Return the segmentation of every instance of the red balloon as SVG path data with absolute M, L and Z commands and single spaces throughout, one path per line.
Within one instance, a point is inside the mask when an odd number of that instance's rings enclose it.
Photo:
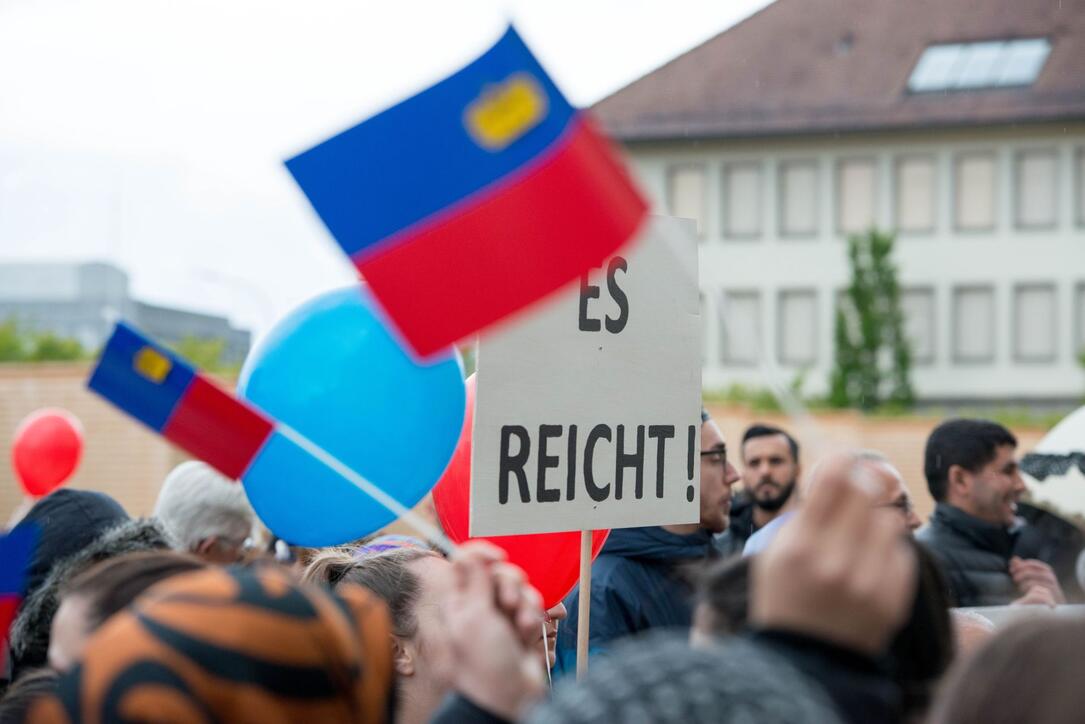
M 44 497 L 65 482 L 74 472 L 81 458 L 83 439 L 81 422 L 69 412 L 59 409 L 41 409 L 27 416 L 16 429 L 12 445 L 12 461 L 16 476 L 27 494 L 34 497 Z
M 578 580 L 581 536 L 577 531 L 567 532 L 485 537 L 469 537 L 470 465 L 476 384 L 474 374 L 466 380 L 467 397 L 464 423 L 459 441 L 448 465 L 432 492 L 434 504 L 441 524 L 448 537 L 458 544 L 470 540 L 485 540 L 505 550 L 510 561 L 524 570 L 530 583 L 541 593 L 546 610 L 553 607 L 571 590 Z M 597 556 L 606 540 L 610 530 L 595 530 L 592 541 L 592 560 Z

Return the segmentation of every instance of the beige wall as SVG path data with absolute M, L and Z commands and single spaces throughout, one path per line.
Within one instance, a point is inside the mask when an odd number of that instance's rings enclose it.
M 3 462 L 0 466 L 0 526 L 22 501 L 21 489 L 15 480 L 10 461 L 10 440 L 20 419 L 41 407 L 59 407 L 69 410 L 82 420 L 85 430 L 84 458 L 69 486 L 100 490 L 117 498 L 133 516 L 150 513 L 163 477 L 187 456 L 86 389 L 89 364 L 8 365 L 0 363 L 0 438 L 3 444 Z M 753 413 L 745 408 L 708 405 L 733 450 L 733 458 L 737 461 L 738 443 L 745 428 L 756 420 L 778 425 L 792 431 L 806 450 L 806 461 L 816 458 L 817 448 L 828 444 L 881 450 L 899 467 L 911 489 L 919 512 L 925 517 L 932 507 L 922 474 L 922 455 L 925 438 L 938 419 L 911 418 L 903 419 L 866 418 L 851 412 L 817 414 L 805 428 L 795 425 L 787 416 Z M 1014 429 L 1021 442 L 1021 449 L 1028 451 L 1045 432 L 1042 428 Z
M 11 440 L 16 426 L 28 414 L 42 407 L 60 407 L 72 412 L 82 421 L 85 434 L 83 460 L 68 486 L 103 491 L 115 497 L 133 515 L 150 514 L 161 482 L 172 466 L 187 458 L 184 454 L 88 390 L 86 384 L 91 365 L 59 363 L 55 364 L 22 365 L 0 364 L 0 439 L 3 445 L 3 462 L 0 466 L 0 526 L 4 523 L 22 500 L 22 490 L 15 478 L 11 463 Z

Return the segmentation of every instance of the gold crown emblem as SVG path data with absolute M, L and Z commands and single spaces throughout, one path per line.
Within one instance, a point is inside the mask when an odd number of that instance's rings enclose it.
M 548 110 L 548 98 L 536 78 L 525 72 L 518 72 L 511 75 L 503 81 L 487 86 L 476 100 L 467 105 L 464 115 L 464 123 L 470 134 L 479 145 L 491 151 L 501 151 L 536 126 L 545 118 Z
M 136 371 L 144 377 L 156 383 L 161 383 L 169 373 L 172 368 L 172 361 L 162 353 L 149 346 L 144 346 L 135 355 L 133 364 Z

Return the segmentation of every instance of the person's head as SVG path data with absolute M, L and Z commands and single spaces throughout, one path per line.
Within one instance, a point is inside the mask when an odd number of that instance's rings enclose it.
M 540 636 L 539 645 L 540 654 L 546 657 L 548 667 L 553 668 L 557 659 L 556 648 L 557 635 L 560 621 L 567 619 L 568 613 L 564 603 L 560 602 L 545 611 L 544 626 L 544 632 Z
M 33 702 L 39 697 L 51 693 L 55 690 L 58 673 L 50 668 L 44 667 L 26 672 L 10 685 L 0 698 L 0 724 L 23 724 Z
M 43 583 L 25 599 L 10 629 L 9 640 L 14 671 L 43 666 L 47 663 L 52 621 L 59 604 L 59 591 L 66 582 L 79 573 L 102 561 L 138 551 L 167 550 L 175 548 L 176 543 L 155 519 L 132 519 L 106 531 L 79 551 L 56 563 Z
M 736 634 L 747 628 L 750 582 L 750 567 L 755 556 L 733 556 L 726 559 L 715 562 L 707 568 L 699 580 L 691 636 L 691 644 L 698 646 L 708 645 L 719 636 Z
M 170 577 L 203 569 L 208 565 L 191 555 L 168 551 L 150 551 L 134 553 L 113 558 L 92 566 L 71 578 L 59 587 L 60 604 L 53 619 L 48 652 L 49 666 L 58 671 L 66 671 L 81 658 L 87 640 L 106 620 L 133 602 L 139 595 L 152 586 Z
M 61 488 L 36 502 L 17 527 L 36 526 L 38 533 L 37 543 L 27 571 L 27 584 L 24 598 L 29 598 L 46 579 L 55 564 L 76 554 L 89 545 L 103 533 L 127 521 L 129 517 L 122 507 L 110 496 L 100 492 Z
M 1085 706 L 1085 687 L 1081 686 L 1080 668 L 1077 664 L 1085 647 L 1085 618 L 1077 616 L 1043 616 L 1019 621 L 1001 631 L 953 671 L 942 688 L 930 719 L 931 724 L 1008 724 L 1019 722 L 1042 722 L 1046 724 L 1066 724 L 1080 722 Z
M 403 711 L 410 710 L 424 720 L 435 711 L 445 693 L 442 676 L 438 668 L 444 657 L 443 623 L 440 616 L 439 601 L 450 584 L 452 572 L 450 563 L 434 551 L 411 547 L 402 547 L 357 555 L 347 550 L 327 550 L 317 554 L 307 567 L 303 577 L 305 582 L 320 582 L 337 588 L 347 583 L 360 585 L 370 590 L 387 604 L 391 616 L 395 670 L 397 674 L 398 696 Z
M 768 425 L 756 424 L 747 429 L 743 437 L 741 450 L 743 486 L 753 503 L 766 512 L 774 512 L 782 508 L 792 494 L 801 472 L 799 460 L 799 445 L 793 437 L 782 429 Z
M 115 615 L 89 639 L 81 662 L 59 679 L 56 695 L 43 697 L 32 705 L 28 722 L 109 721 L 289 721 L 378 724 L 389 721 L 392 681 L 390 623 L 384 603 L 362 588 L 343 584 L 333 593 L 327 587 L 301 584 L 282 568 L 270 564 L 247 568 L 210 567 L 163 581 L 146 592 L 129 608 Z
M 951 419 L 937 426 L 927 440 L 924 467 L 930 493 L 935 500 L 955 507 L 970 515 L 993 524 L 1008 526 L 1014 523 L 1017 502 L 1026 489 L 1015 458 L 1017 439 L 1004 427 L 991 421 L 968 419 Z
M 876 500 L 872 508 L 872 515 L 884 518 L 886 524 L 896 526 L 902 531 L 911 532 L 921 524 L 912 507 L 910 497 L 900 474 L 884 455 L 875 451 L 860 450 L 845 452 L 817 461 L 801 482 L 799 493 L 804 499 L 829 476 L 839 473 L 838 466 L 850 460 L 850 474 L 853 479 L 865 483 Z M 756 534 L 762 537 L 758 550 L 762 550 L 769 545 L 782 528 L 765 527 Z
M 910 532 L 917 530 L 922 523 L 915 511 L 910 493 L 899 470 L 883 455 L 876 451 L 866 450 L 857 453 L 857 460 L 867 465 L 870 472 L 878 481 L 879 497 L 876 507 L 880 510 L 895 514 Z
M 164 481 L 155 505 L 154 514 L 185 549 L 212 563 L 230 564 L 240 560 L 244 551 L 244 544 L 251 534 L 255 518 L 241 485 L 225 477 L 202 461 L 189 461 L 179 465 L 171 471 Z
M 727 456 L 727 449 L 719 428 L 706 412 L 702 408 L 700 467 L 700 526 L 713 533 L 723 532 L 728 527 L 731 504 L 731 486 L 740 478 Z

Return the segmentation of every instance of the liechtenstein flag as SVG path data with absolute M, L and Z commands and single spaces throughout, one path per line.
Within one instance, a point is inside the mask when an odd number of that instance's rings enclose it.
M 169 440 L 214 467 L 230 479 L 240 479 L 273 431 L 274 422 L 259 411 L 224 391 L 174 354 L 155 344 L 133 328 L 123 323 L 117 323 L 88 382 L 88 387 Z
M 616 252 L 637 231 L 648 209 L 610 142 L 599 133 L 585 113 L 574 109 L 551 81 L 512 27 L 482 56 L 442 82 L 285 162 L 288 168 L 335 239 L 352 260 L 400 333 L 419 355 L 426 356 L 487 327 L 574 280 Z

